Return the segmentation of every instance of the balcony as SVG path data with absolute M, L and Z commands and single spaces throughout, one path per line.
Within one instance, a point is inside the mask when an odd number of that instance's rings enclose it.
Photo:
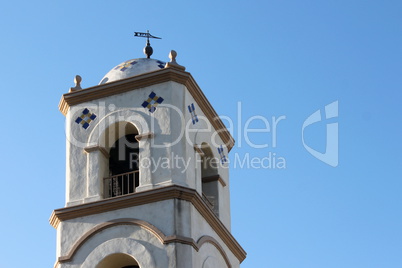
M 139 184 L 139 170 L 129 172 L 125 173 L 111 176 L 107 178 L 104 178 L 104 198 L 108 198 L 125 195 L 129 194 L 134 193 L 136 188 Z

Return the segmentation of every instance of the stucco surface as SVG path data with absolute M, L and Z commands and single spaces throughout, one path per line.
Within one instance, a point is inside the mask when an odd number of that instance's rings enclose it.
M 109 171 L 107 154 L 115 141 L 125 133 L 117 130 L 128 125 L 139 135 L 151 134 L 139 140 L 139 162 L 148 158 L 149 166 L 139 164 L 140 180 L 137 192 L 174 184 L 196 189 L 198 193 L 202 194 L 201 156 L 193 147 L 206 143 L 211 150 L 213 158 L 222 159 L 216 148 L 222 146 L 223 154 L 227 156 L 228 152 L 222 140 L 190 93 L 184 85 L 174 82 L 166 82 L 71 106 L 66 116 L 66 155 L 66 207 L 96 201 L 103 199 L 103 178 L 107 177 Z M 118 225 L 98 232 L 82 243 L 70 262 L 61 263 L 59 267 L 74 267 L 92 268 L 104 258 L 114 253 L 123 253 L 135 258 L 141 267 L 195 267 L 199 268 L 226 267 L 226 261 L 215 244 L 206 242 L 197 251 L 192 245 L 176 243 L 163 244 L 152 232 L 136 225 Z M 193 239 L 194 243 L 204 236 L 212 237 L 222 250 L 233 267 L 239 267 L 238 260 L 199 212 L 195 209 L 191 203 L 183 200 L 171 199 L 77 218 L 61 222 L 58 227 L 57 257 L 67 256 L 82 237 L 89 233 L 103 223 L 125 218 L 137 219 L 151 224 L 167 236 L 175 235 Z M 219 220 L 230 230 L 229 172 L 227 162 L 223 162 L 215 169 L 225 184 L 218 183 Z M 104 82 L 125 78 L 122 74 L 130 76 L 155 70 L 161 67 L 152 65 L 159 62 L 140 59 L 136 64 L 124 63 L 111 70 L 106 76 L 108 80 Z M 152 93 L 164 100 L 151 111 L 141 105 L 150 97 Z M 96 115 L 96 119 L 90 121 L 86 127 L 76 121 L 86 109 Z M 183 163 L 178 163 L 173 161 L 166 165 L 162 165 L 163 158 L 173 160 L 177 157 Z M 187 107 L 193 104 L 195 109 L 192 114 Z M 127 67 L 122 73 L 120 66 Z M 194 112 L 198 120 L 194 122 Z

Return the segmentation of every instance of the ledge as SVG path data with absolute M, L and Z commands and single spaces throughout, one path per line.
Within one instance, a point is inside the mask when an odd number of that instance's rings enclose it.
M 63 221 L 105 212 L 125 208 L 171 199 L 178 199 L 188 201 L 193 205 L 209 224 L 226 245 L 241 263 L 246 258 L 246 253 L 244 250 L 214 213 L 208 206 L 202 198 L 194 189 L 174 185 L 146 191 L 108 199 L 54 210 L 49 220 L 50 224 L 56 229 L 62 221 Z
M 219 135 L 229 151 L 230 151 L 233 146 L 235 141 L 215 111 L 190 73 L 174 68 L 165 68 L 163 69 L 136 76 L 80 90 L 64 94 L 61 99 L 59 105 L 59 110 L 65 115 L 66 115 L 70 107 L 74 105 L 122 93 L 157 84 L 171 81 L 179 83 L 185 86 L 188 90 Z
M 149 133 L 145 133 L 140 135 L 136 135 L 135 138 L 138 142 L 142 140 L 142 139 L 146 140 L 144 139 L 149 139 L 154 137 L 155 136 L 153 132 L 147 132 Z
M 85 147 L 84 150 L 87 154 L 88 153 L 95 151 L 99 151 L 107 158 L 109 158 L 109 154 L 105 148 L 100 146 L 88 146 L 90 147 Z

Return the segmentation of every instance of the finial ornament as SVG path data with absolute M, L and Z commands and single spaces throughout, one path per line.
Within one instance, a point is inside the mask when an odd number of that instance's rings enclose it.
M 77 90 L 81 90 L 82 89 L 80 84 L 81 84 L 82 79 L 81 76 L 77 75 L 76 75 L 74 79 L 75 87 L 70 88 L 70 91 L 68 92 L 73 92 Z
M 169 54 L 170 62 L 167 62 L 165 66 L 165 68 L 174 68 L 182 70 L 185 70 L 185 67 L 180 65 L 176 62 L 177 52 L 175 50 L 171 50 Z
M 176 63 L 177 64 L 176 60 L 177 54 L 178 53 L 174 50 L 171 50 L 169 54 L 169 57 L 172 63 Z
M 135 32 L 134 35 L 136 37 L 145 37 L 147 38 L 146 47 L 144 47 L 143 51 L 144 53 L 149 59 L 152 54 L 153 54 L 153 50 L 150 44 L 149 38 L 160 39 L 162 38 L 154 36 L 149 33 L 149 30 L 147 30 L 147 33 L 139 32 Z

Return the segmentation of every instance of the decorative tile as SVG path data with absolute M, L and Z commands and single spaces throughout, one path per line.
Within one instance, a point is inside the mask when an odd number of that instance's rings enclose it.
M 150 95 L 149 93 L 149 98 L 145 101 L 142 104 L 143 107 L 146 108 L 152 113 L 156 110 L 156 106 L 159 104 L 161 104 L 164 100 L 163 98 L 158 96 L 153 92 L 152 91 Z
M 224 153 L 224 150 L 221 144 L 220 147 L 216 148 L 218 149 L 219 156 L 220 154 L 221 163 L 224 164 L 222 163 L 227 162 L 227 159 Z
M 78 124 L 81 124 L 84 129 L 87 129 L 89 126 L 92 120 L 96 119 L 97 116 L 93 113 L 92 113 L 86 108 L 85 108 L 82 113 L 81 116 L 77 117 L 78 118 L 74 121 Z
M 162 69 L 163 68 L 165 67 L 166 63 L 158 60 L 157 59 L 158 67 Z
M 119 70 L 123 72 L 129 67 L 137 63 L 137 61 L 135 60 L 131 60 L 126 62 L 125 62 L 119 65 L 114 68 L 115 70 Z
M 195 107 L 193 103 L 190 105 L 188 105 L 188 109 L 191 115 L 193 125 L 197 123 L 195 122 L 198 122 L 198 118 L 195 112 Z

